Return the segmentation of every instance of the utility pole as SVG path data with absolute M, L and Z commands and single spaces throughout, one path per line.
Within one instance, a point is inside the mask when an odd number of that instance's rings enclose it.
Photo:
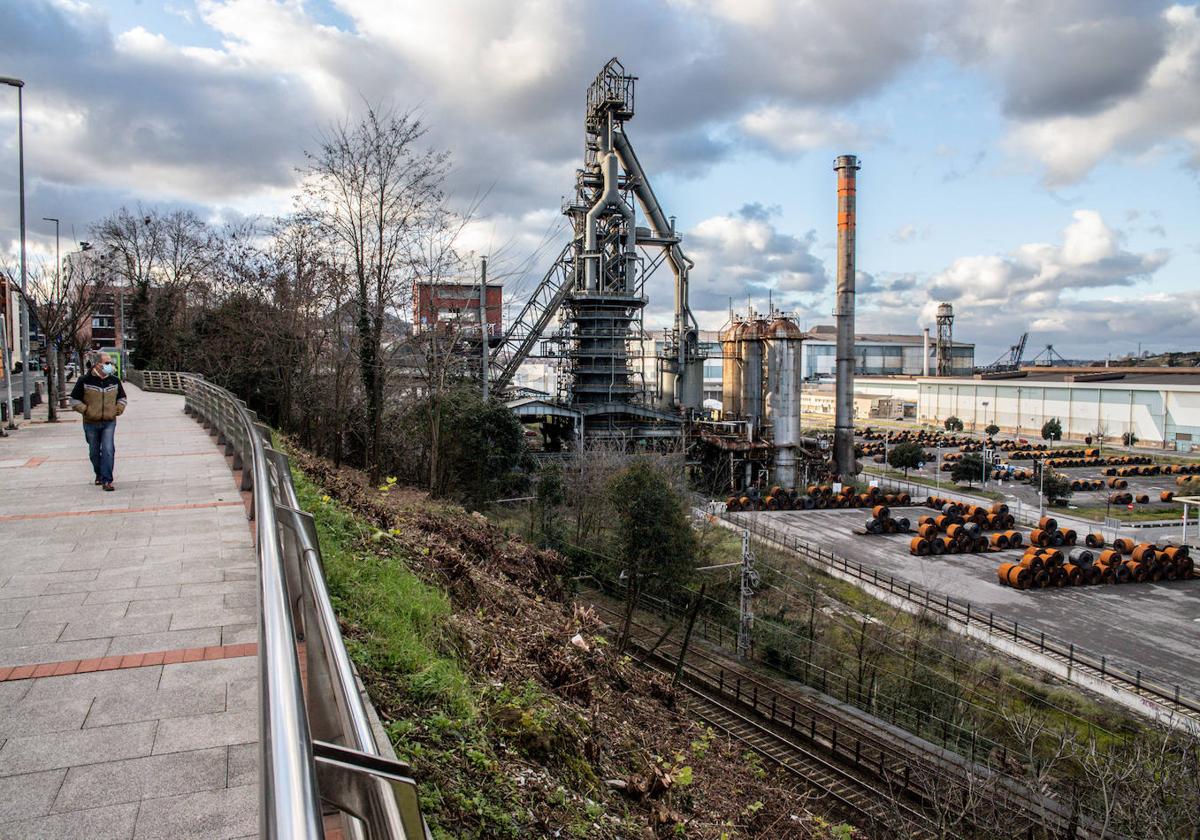
M 737 640 L 737 654 L 739 659 L 748 659 L 750 655 L 753 626 L 753 614 L 751 600 L 754 593 L 754 585 L 757 580 L 757 575 L 752 567 L 753 558 L 750 548 L 750 531 L 746 528 L 743 532 L 742 547 L 742 559 L 740 589 L 738 639 Z
M 489 340 L 486 307 L 487 285 L 487 256 L 482 256 L 481 261 L 481 274 L 479 300 L 478 308 L 479 312 L 481 352 L 481 369 L 482 397 L 486 402 L 489 398 Z
M 16 88 L 18 96 L 19 193 L 20 263 L 20 314 L 21 320 L 19 338 L 22 350 L 22 375 L 23 417 L 27 420 L 31 419 L 29 372 L 29 315 L 27 301 L 27 272 L 25 194 L 23 127 L 23 88 L 25 83 L 19 79 L 8 77 L 0 77 L 0 83 Z

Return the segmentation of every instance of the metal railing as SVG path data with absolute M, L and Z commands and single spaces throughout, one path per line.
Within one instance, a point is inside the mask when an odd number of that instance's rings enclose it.
M 1093 654 L 1072 643 L 1065 642 L 1045 633 L 951 596 L 926 590 L 848 559 L 804 540 L 793 534 L 766 524 L 761 518 L 764 514 L 725 513 L 721 517 L 761 538 L 802 555 L 809 561 L 886 591 L 889 595 L 902 598 L 928 612 L 964 626 L 986 627 L 988 635 L 1009 639 L 1041 653 L 1057 657 L 1071 668 L 1084 670 L 1131 693 L 1153 701 L 1168 711 L 1194 720 L 1200 716 L 1200 701 L 1182 691 L 1179 684 L 1168 684 L 1152 678 L 1139 669 L 1132 673 L 1109 664 L 1107 656 Z
M 145 390 L 184 394 L 186 411 L 210 431 L 241 473 L 241 489 L 250 493 L 258 566 L 259 598 L 259 647 L 260 836 L 274 840 L 318 840 L 325 836 L 324 815 L 344 813 L 350 837 L 378 840 L 414 840 L 431 837 L 420 811 L 412 768 L 381 752 L 328 596 L 314 520 L 300 508 L 286 455 L 272 448 L 270 431 L 245 404 L 228 391 L 189 373 L 131 370 L 128 379 Z

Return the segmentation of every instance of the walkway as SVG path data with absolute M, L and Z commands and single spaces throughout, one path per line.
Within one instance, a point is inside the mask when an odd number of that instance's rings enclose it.
M 58 424 L 30 423 L 0 442 L 0 838 L 238 838 L 257 834 L 257 740 L 256 575 L 253 544 L 242 499 L 225 457 L 201 426 L 184 414 L 181 396 L 144 393 L 128 385 L 129 409 L 118 422 L 115 493 L 95 487 L 77 413 Z

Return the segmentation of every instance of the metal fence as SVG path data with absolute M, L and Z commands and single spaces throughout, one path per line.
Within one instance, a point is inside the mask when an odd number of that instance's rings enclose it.
M 386 840 L 414 840 L 431 836 L 419 809 L 416 785 L 409 766 L 383 754 L 376 741 L 327 591 L 316 530 L 311 516 L 300 510 L 286 455 L 272 448 L 270 431 L 245 404 L 228 391 L 189 373 L 131 370 L 129 380 L 145 390 L 184 394 L 186 412 L 204 425 L 233 460 L 233 469 L 242 471 L 241 489 L 250 493 L 255 534 L 259 589 L 258 654 L 259 670 L 260 836 L 274 840 L 316 840 L 325 836 L 324 813 L 343 812 L 350 824 L 350 836 Z
M 1182 693 L 1179 684 L 1168 684 L 1150 677 L 1138 669 L 1133 673 L 1111 666 L 1106 656 L 1093 654 L 1072 643 L 1064 642 L 1037 630 L 950 596 L 925 590 L 847 559 L 767 524 L 756 514 L 723 513 L 722 517 L 760 537 L 799 554 L 815 564 L 870 584 L 942 618 L 970 627 L 985 627 L 990 635 L 1008 639 L 1044 654 L 1059 658 L 1070 668 L 1083 669 L 1123 689 L 1152 700 L 1169 710 L 1193 719 L 1200 715 L 1200 702 Z

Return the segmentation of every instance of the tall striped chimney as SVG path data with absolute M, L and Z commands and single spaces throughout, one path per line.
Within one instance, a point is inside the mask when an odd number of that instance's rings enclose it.
M 855 251 L 856 225 L 856 174 L 860 167 L 855 155 L 843 155 L 836 158 L 833 167 L 837 174 L 838 215 L 837 220 L 836 343 L 835 421 L 834 462 L 835 470 L 840 480 L 849 481 L 856 473 L 854 447 L 853 401 L 854 361 Z

